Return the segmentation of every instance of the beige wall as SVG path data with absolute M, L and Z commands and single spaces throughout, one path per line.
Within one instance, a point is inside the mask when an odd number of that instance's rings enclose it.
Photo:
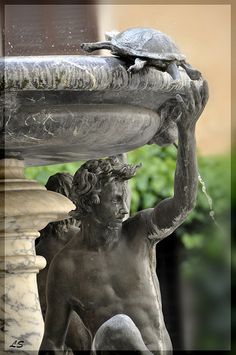
M 210 89 L 210 98 L 207 106 L 198 124 L 197 131 L 197 142 L 200 154 L 216 154 L 228 152 L 230 149 L 230 113 L 231 109 L 230 86 L 231 74 L 230 70 L 231 52 L 231 28 L 230 24 L 231 18 L 231 10 L 230 5 L 98 5 L 98 9 L 100 28 L 100 37 L 104 40 L 104 32 L 114 29 L 121 30 L 131 27 L 143 26 L 156 28 L 170 35 L 186 55 L 190 63 L 201 71 L 203 75 L 208 81 Z

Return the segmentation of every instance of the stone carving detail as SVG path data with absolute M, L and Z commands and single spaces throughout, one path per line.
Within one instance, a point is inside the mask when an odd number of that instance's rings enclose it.
M 206 81 L 199 86 L 191 83 L 191 89 L 182 96 L 176 95 L 171 107 L 167 104 L 160 111 L 160 115 L 164 117 L 168 111 L 169 119 L 175 120 L 178 130 L 178 150 L 173 197 L 160 202 L 157 206 L 140 212 L 124 221 L 123 218 L 128 211 L 124 199 L 124 182 L 133 177 L 138 167 L 127 164 L 114 157 L 87 161 L 76 173 L 73 180 L 71 197 L 77 208 L 70 215 L 81 220 L 81 229 L 54 258 L 49 270 L 47 292 L 48 301 L 44 337 L 40 348 L 42 353 L 50 351 L 65 350 L 66 333 L 72 310 L 77 313 L 91 337 L 90 347 L 94 352 L 112 350 L 137 350 L 149 353 L 158 353 L 172 350 L 171 342 L 163 318 L 159 285 L 155 271 L 155 245 L 174 231 L 184 220 L 195 204 L 197 189 L 197 167 L 195 147 L 195 125 L 205 106 L 208 98 L 208 89 Z

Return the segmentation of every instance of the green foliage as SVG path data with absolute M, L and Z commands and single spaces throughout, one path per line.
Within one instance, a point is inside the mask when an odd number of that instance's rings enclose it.
M 226 156 L 222 157 L 201 157 L 198 159 L 199 167 L 199 172 L 204 182 L 208 194 L 212 200 L 212 209 L 213 209 L 216 221 L 220 224 L 225 224 L 229 218 L 230 210 L 230 157 Z M 190 230 L 196 232 L 201 231 L 210 224 L 214 226 L 213 220 L 210 216 L 210 207 L 206 196 L 202 190 L 202 187 L 200 183 L 197 198 L 197 203 L 195 208 L 191 213 L 184 224 L 184 225 L 179 228 L 179 233 L 183 235 L 185 230 Z
M 235 209 L 236 207 L 236 150 L 235 147 L 232 153 L 231 159 L 232 173 L 231 177 L 232 181 L 232 205 Z
M 173 196 L 174 176 L 177 152 L 174 146 L 161 148 L 157 146 L 153 145 L 148 147 L 146 146 L 138 149 L 128 154 L 129 162 L 134 164 L 141 162 L 143 165 L 137 174 L 136 178 L 131 180 L 132 196 L 131 212 L 133 213 L 144 208 L 152 207 L 162 199 Z M 211 157 L 201 157 L 198 159 L 199 167 L 199 172 L 204 182 L 208 194 L 211 198 L 215 217 L 220 222 L 229 216 L 230 200 L 230 156 L 217 157 L 213 156 Z M 200 235 L 203 227 L 209 224 L 214 225 L 213 221 L 210 216 L 210 206 L 205 194 L 203 193 L 201 184 L 199 182 L 199 188 L 196 207 L 191 213 L 181 228 L 179 228 L 179 234 L 185 235 L 182 240 L 187 248 L 193 241 L 186 242 L 191 238 L 193 232 Z
M 58 164 L 46 166 L 34 167 L 29 167 L 25 169 L 25 174 L 27 178 L 33 180 L 37 180 L 40 184 L 45 185 L 49 177 L 54 174 L 58 172 L 66 172 L 71 174 L 74 175 L 74 174 L 80 166 L 81 166 L 82 162 L 74 162 L 76 163 Z
M 204 236 L 198 233 L 192 234 L 185 233 L 182 238 L 182 241 L 186 248 L 187 249 L 191 250 L 194 249 L 201 249 L 203 245 L 204 241 Z
M 142 147 L 128 154 L 128 159 L 130 163 L 135 164 L 141 162 L 142 166 L 137 173 L 136 178 L 132 179 L 130 183 L 131 184 L 132 194 L 131 213 L 133 213 L 144 208 L 152 207 L 158 202 L 165 198 L 173 195 L 174 174 L 176 158 L 176 149 L 174 146 L 161 148 L 155 145 Z

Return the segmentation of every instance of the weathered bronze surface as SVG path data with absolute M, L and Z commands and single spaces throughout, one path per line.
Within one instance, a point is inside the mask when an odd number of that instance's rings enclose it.
M 45 332 L 41 348 L 42 353 L 54 352 L 65 349 L 65 338 L 72 310 L 77 313 L 91 337 L 90 347 L 95 351 L 128 350 L 148 351 L 146 353 L 163 354 L 173 348 L 163 318 L 159 285 L 155 270 L 155 245 L 174 231 L 185 219 L 195 204 L 197 189 L 197 167 L 195 145 L 195 126 L 206 104 L 208 97 L 208 84 L 204 81 L 200 87 L 192 82 L 189 91 L 182 95 L 177 94 L 173 100 L 162 106 L 159 113 L 162 121 L 167 116 L 176 123 L 178 131 L 178 148 L 173 197 L 162 201 L 155 207 L 140 212 L 123 222 L 123 218 L 128 211 L 125 205 L 124 192 L 124 182 L 135 175 L 138 166 L 131 166 L 113 157 L 103 160 L 89 160 L 78 170 L 73 179 L 71 197 L 77 208 L 70 214 L 81 220 L 81 229 L 54 258 L 49 271 L 47 291 L 48 302 L 45 326 Z M 74 346 L 73 350 L 80 350 Z
M 177 136 L 177 128 L 175 122 L 170 128 L 167 121 L 161 122 L 158 113 L 159 108 L 167 101 L 174 98 L 177 93 L 185 95 L 185 90 L 190 88 L 190 80 L 184 69 L 179 68 L 180 80 L 174 81 L 168 73 L 160 71 L 150 66 L 137 73 L 127 73 L 127 62 L 114 57 L 60 56 L 23 57 L 7 57 L 0 64 L 0 85 L 2 89 L 0 100 L 0 114 L 5 126 L 0 143 L 0 151 L 7 157 L 17 157 L 24 158 L 26 165 L 41 165 L 97 158 L 122 153 L 136 148 L 145 144 L 150 141 L 156 132 L 164 129 L 165 134 L 160 141 L 161 145 L 172 142 Z M 201 85 L 202 79 L 196 81 L 196 85 Z

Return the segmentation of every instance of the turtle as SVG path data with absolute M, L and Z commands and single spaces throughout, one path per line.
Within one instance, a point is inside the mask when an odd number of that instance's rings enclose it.
M 132 73 L 140 71 L 145 66 L 153 66 L 162 71 L 168 72 L 174 80 L 180 79 L 180 76 L 178 66 L 183 67 L 191 80 L 199 80 L 201 77 L 201 73 L 186 62 L 186 58 L 180 51 L 172 39 L 164 33 L 155 29 L 138 27 L 136 28 L 130 28 L 121 32 L 115 31 L 106 33 L 106 41 L 102 42 L 84 43 L 81 44 L 81 49 L 87 52 L 92 52 L 96 50 L 105 49 L 111 50 L 111 53 L 121 58 L 133 61 L 135 63 L 130 66 L 127 71 Z

